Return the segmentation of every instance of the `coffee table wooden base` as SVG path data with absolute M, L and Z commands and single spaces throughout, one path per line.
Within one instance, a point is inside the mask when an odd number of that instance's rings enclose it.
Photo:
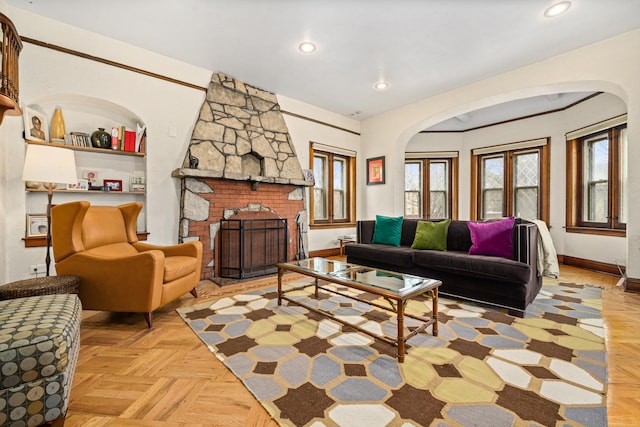
M 405 346 L 406 341 L 417 334 L 425 330 L 428 326 L 433 325 L 432 330 L 433 337 L 438 335 L 438 288 L 436 287 L 428 291 L 432 301 L 432 313 L 430 317 L 417 316 L 405 313 L 405 305 L 410 298 L 393 297 L 388 295 L 377 294 L 390 301 L 391 308 L 376 303 L 371 301 L 364 301 L 353 296 L 344 294 L 332 289 L 321 286 L 318 282 L 319 278 L 316 276 L 314 282 L 309 284 L 289 289 L 287 291 L 295 291 L 304 289 L 313 286 L 315 287 L 314 294 L 317 299 L 319 289 L 336 294 L 380 308 L 389 311 L 396 313 L 397 323 L 397 334 L 396 338 L 375 334 L 367 330 L 356 325 L 335 317 L 329 312 L 311 307 L 294 299 L 287 297 L 282 287 L 282 277 L 286 268 L 279 265 L 278 270 L 278 306 L 282 305 L 282 299 L 291 303 L 305 308 L 313 312 L 324 316 L 343 324 L 351 327 L 374 338 L 381 340 L 397 347 L 397 359 L 399 363 L 403 363 L 406 351 Z M 413 330 L 407 335 L 404 334 L 404 317 L 409 317 L 421 321 L 422 325 Z M 342 282 L 332 282 L 323 276 L 322 280 L 344 286 L 350 287 Z M 301 274 L 313 277 L 312 274 L 299 273 Z M 375 289 L 366 292 L 375 293 Z

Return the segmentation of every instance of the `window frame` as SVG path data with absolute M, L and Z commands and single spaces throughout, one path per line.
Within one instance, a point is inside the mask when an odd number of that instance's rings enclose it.
M 353 152 L 353 156 L 345 154 L 346 150 L 335 147 L 335 151 L 331 151 L 332 147 L 321 144 L 321 148 L 314 148 L 314 143 L 310 143 L 310 167 L 313 172 L 314 170 L 316 154 L 325 158 L 328 165 L 327 182 L 325 201 L 327 208 L 327 218 L 318 220 L 314 217 L 315 207 L 315 185 L 310 187 L 309 196 L 309 224 L 310 228 L 325 228 L 352 227 L 356 225 L 355 221 L 356 215 L 356 191 L 355 187 L 356 181 L 356 158 Z M 345 168 L 344 172 L 345 176 L 345 219 L 334 219 L 334 185 L 333 181 L 334 175 L 334 159 L 339 159 L 344 162 Z
M 449 195 L 447 202 L 448 218 L 453 219 L 458 219 L 458 156 L 454 156 L 448 157 L 436 155 L 432 157 L 415 157 L 405 158 L 404 165 L 411 164 L 420 164 L 421 180 L 420 199 L 419 203 L 420 213 L 418 216 L 406 214 L 406 196 L 403 199 L 403 214 L 405 218 L 428 220 L 432 219 L 435 220 L 448 219 L 446 218 L 431 218 L 430 213 L 430 197 L 431 193 L 430 188 L 430 165 L 433 163 L 447 163 L 447 182 L 448 186 L 447 191 Z M 404 195 L 407 194 L 405 181 L 405 186 Z
M 596 129 L 590 133 L 567 139 L 567 155 L 566 192 L 567 196 L 566 217 L 566 231 L 572 233 L 592 234 L 626 237 L 626 223 L 619 221 L 622 208 L 621 201 L 623 189 L 628 183 L 622 181 L 622 169 L 624 152 L 623 141 L 620 137 L 624 130 L 626 135 L 627 123 L 625 122 L 601 129 Z M 584 192 L 585 178 L 585 154 L 586 144 L 593 140 L 600 135 L 606 134 L 608 143 L 607 200 L 607 222 L 588 221 L 585 217 L 585 196 Z
M 533 140 L 517 142 L 491 147 L 483 147 L 472 150 L 471 157 L 471 193 L 470 214 L 471 220 L 483 220 L 482 204 L 483 180 L 483 159 L 503 157 L 504 164 L 502 217 L 515 216 L 515 190 L 516 190 L 514 173 L 515 167 L 515 160 L 516 156 L 538 151 L 539 160 L 538 205 L 538 218 L 549 225 L 550 217 L 550 137 Z M 481 152 L 476 154 L 476 150 Z

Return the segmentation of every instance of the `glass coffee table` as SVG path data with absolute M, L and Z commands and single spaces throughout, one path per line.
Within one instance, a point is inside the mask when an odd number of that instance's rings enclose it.
M 300 260 L 277 264 L 278 272 L 278 305 L 282 305 L 282 300 L 301 306 L 313 312 L 326 316 L 366 334 L 397 346 L 397 358 L 400 363 L 404 362 L 406 341 L 432 324 L 432 332 L 435 337 L 438 333 L 437 312 L 438 302 L 438 287 L 443 283 L 438 280 L 384 270 L 333 260 L 315 257 L 308 259 Z M 297 291 L 312 286 L 316 287 L 314 294 L 317 299 L 319 289 L 341 295 L 380 308 L 394 312 L 397 318 L 397 337 L 391 337 L 373 333 L 360 327 L 333 316 L 329 312 L 311 307 L 296 299 L 287 297 L 282 285 L 282 278 L 285 271 L 289 271 L 315 278 L 314 282 L 286 290 L 286 292 Z M 405 306 L 410 299 L 426 293 L 430 294 L 432 301 L 432 311 L 430 317 L 417 316 L 405 313 Z M 390 307 L 370 301 L 361 300 L 355 297 L 321 285 L 319 280 L 366 292 L 375 295 L 380 296 L 389 302 Z M 405 336 L 404 316 L 419 320 L 422 324 Z

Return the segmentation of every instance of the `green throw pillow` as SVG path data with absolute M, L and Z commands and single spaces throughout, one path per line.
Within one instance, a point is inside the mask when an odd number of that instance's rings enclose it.
M 429 249 L 443 251 L 447 251 L 447 240 L 448 230 L 451 220 L 447 219 L 439 222 L 418 221 L 415 238 L 411 248 L 414 249 Z
M 389 217 L 377 215 L 376 218 L 372 243 L 389 245 L 394 246 L 400 246 L 402 230 L 403 217 Z

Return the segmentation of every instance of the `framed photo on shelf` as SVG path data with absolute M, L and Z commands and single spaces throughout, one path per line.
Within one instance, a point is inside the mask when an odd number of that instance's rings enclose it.
M 122 180 L 112 180 L 106 179 L 102 181 L 105 188 L 105 191 L 108 187 L 108 191 L 117 191 L 121 192 L 122 190 Z
M 69 190 L 88 190 L 89 188 L 89 184 L 87 179 L 79 179 L 77 180 L 77 184 L 68 184 L 66 189 Z
M 380 157 L 371 158 L 366 160 L 367 174 L 367 185 L 372 185 L 385 184 L 385 155 Z
M 144 193 L 146 189 L 145 186 L 145 181 L 144 177 L 140 176 L 132 176 L 130 179 L 130 184 L 129 191 L 134 192 Z
M 26 237 L 42 237 L 47 235 L 48 223 L 46 214 L 26 214 Z
M 91 186 L 97 186 L 98 184 L 98 174 L 96 171 L 90 170 L 84 170 L 83 173 L 83 178 L 86 179 Z
M 23 109 L 23 113 L 25 133 L 25 138 L 28 140 L 44 142 L 49 142 L 48 124 L 48 120 L 46 115 L 24 105 Z

